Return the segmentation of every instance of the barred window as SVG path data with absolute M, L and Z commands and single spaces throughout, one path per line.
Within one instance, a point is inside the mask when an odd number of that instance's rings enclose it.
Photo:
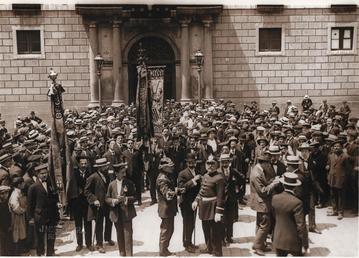
M 354 28 L 352 27 L 332 27 L 331 30 L 331 50 L 352 50 L 353 48 L 353 44 Z
M 280 28 L 259 28 L 259 52 L 280 52 L 282 49 L 282 29 Z
M 17 53 L 20 54 L 41 54 L 41 39 L 40 30 L 16 30 L 17 48 Z

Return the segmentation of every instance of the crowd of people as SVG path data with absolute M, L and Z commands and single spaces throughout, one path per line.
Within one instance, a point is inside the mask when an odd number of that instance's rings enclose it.
M 255 100 L 239 109 L 230 101 L 221 100 L 182 104 L 168 99 L 163 105 L 163 128 L 147 141 L 137 134 L 135 105 L 122 105 L 118 107 L 93 108 L 87 111 L 65 110 L 64 118 L 73 168 L 71 179 L 76 185 L 77 197 L 62 202 L 57 190 L 48 184 L 49 172 L 48 165 L 51 128 L 32 112 L 28 117 L 18 116 L 11 134 L 0 114 L 0 255 L 22 255 L 35 247 L 37 255 L 55 255 L 56 230 L 61 226 L 63 217 L 69 216 L 75 221 L 77 253 L 86 246 L 87 250 L 105 253 L 104 242 L 115 245 L 111 237 L 114 223 L 120 256 L 133 256 L 132 220 L 136 215 L 135 205 L 142 206 L 142 193 L 148 189 L 151 197 L 151 205 L 158 205 L 158 214 L 161 219 L 159 243 L 159 255 L 164 256 L 174 255 L 168 249 L 174 229 L 174 219 L 179 209 L 183 219 L 183 246 L 187 252 L 195 254 L 197 247 L 192 239 L 197 212 L 202 224 L 206 247 L 199 252 L 222 256 L 222 247 L 233 244 L 233 224 L 239 220 L 239 206 L 249 205 L 257 214 L 253 251 L 260 256 L 274 247 L 277 255 L 284 256 L 288 254 L 301 255 L 308 250 L 308 232 L 321 233 L 316 226 L 315 209 L 327 207 L 327 216 L 337 216 L 338 221 L 346 217 L 344 212 L 358 212 L 358 143 L 358 118 L 350 115 L 351 111 L 345 100 L 340 107 L 329 105 L 325 99 L 316 110 L 310 97 L 305 95 L 301 107 L 296 107 L 289 99 L 285 110 L 281 111 L 274 100 L 269 110 L 260 110 Z M 65 186 L 71 178 L 64 178 Z M 250 194 L 246 195 L 248 184 Z

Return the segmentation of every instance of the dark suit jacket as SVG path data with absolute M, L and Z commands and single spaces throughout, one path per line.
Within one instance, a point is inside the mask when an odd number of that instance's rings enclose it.
M 58 195 L 52 188 L 51 190 L 50 184 L 47 184 L 48 190 L 47 192 L 43 186 L 39 180 L 38 180 L 29 187 L 28 194 L 28 213 L 31 219 L 33 218 L 35 222 L 39 225 L 44 225 L 48 224 L 55 225 L 59 218 L 59 214 L 57 204 L 59 200 Z
M 158 177 L 156 182 L 158 198 L 158 211 L 159 217 L 164 218 L 170 218 L 175 216 L 177 212 L 177 197 L 175 194 L 175 186 L 171 179 L 165 174 L 164 173 L 160 173 Z
M 96 200 L 100 201 L 100 205 L 102 208 L 105 204 L 105 200 L 107 189 L 107 180 L 105 183 L 97 171 L 91 175 L 91 176 L 87 178 L 86 182 L 85 189 L 84 188 L 86 198 L 90 205 L 88 209 L 88 220 L 92 220 L 95 219 L 95 206 L 93 205 Z
M 294 252 L 300 252 L 302 247 L 308 247 L 308 233 L 306 227 L 302 201 L 293 194 L 284 191 L 284 192 L 273 196 L 272 200 L 272 204 L 275 214 L 275 219 L 276 221 L 274 230 L 273 241 L 273 245 L 276 249 L 280 249 L 289 251 Z
M 124 178 L 122 182 L 122 186 L 121 193 L 118 193 L 117 188 L 117 181 L 116 179 L 111 182 L 108 188 L 106 196 L 106 202 L 110 207 L 110 213 L 109 215 L 112 222 L 116 223 L 119 219 L 125 222 L 132 220 L 136 215 L 136 211 L 134 205 L 135 186 L 129 179 Z M 119 196 L 123 196 L 127 198 L 127 202 L 118 204 L 115 207 L 113 204 L 113 200 Z
M 192 206 L 191 208 L 192 203 L 195 199 L 199 191 L 200 187 L 200 182 L 199 184 L 198 180 L 196 186 L 192 179 L 194 178 L 192 174 L 189 170 L 190 169 L 186 168 L 179 173 L 178 180 L 178 187 L 181 188 L 185 188 L 185 193 L 183 193 L 180 197 L 180 204 L 179 204 L 182 210 L 188 210 L 192 211 Z

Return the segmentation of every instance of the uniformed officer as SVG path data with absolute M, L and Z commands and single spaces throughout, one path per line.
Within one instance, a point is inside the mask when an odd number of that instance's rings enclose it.
M 177 212 L 177 196 L 181 191 L 184 192 L 182 188 L 175 188 L 175 185 L 170 176 L 170 175 L 174 170 L 174 164 L 170 158 L 165 157 L 160 160 L 159 169 L 159 175 L 156 182 L 157 187 L 158 201 L 158 214 L 162 221 L 160 226 L 159 253 L 160 256 L 169 256 L 175 254 L 168 250 L 169 243 L 174 231 L 174 218 Z
M 203 177 L 200 191 L 196 199 L 191 205 L 194 210 L 199 206 L 199 217 L 202 221 L 202 225 L 207 248 L 200 251 L 203 253 L 209 253 L 218 256 L 223 256 L 222 249 L 222 235 L 223 227 L 222 220 L 224 208 L 224 178 L 222 174 L 217 171 L 217 162 L 211 154 L 206 161 L 206 167 L 207 173 Z

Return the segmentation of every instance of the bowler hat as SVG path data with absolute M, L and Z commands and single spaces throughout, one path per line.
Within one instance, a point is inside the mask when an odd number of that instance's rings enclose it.
M 186 161 L 188 162 L 189 161 L 195 161 L 196 159 L 196 157 L 194 153 L 188 153 L 186 157 Z
M 298 175 L 292 172 L 285 172 L 282 177 L 279 178 L 279 180 L 282 184 L 290 186 L 297 186 L 301 185 L 301 181 L 298 179 Z

